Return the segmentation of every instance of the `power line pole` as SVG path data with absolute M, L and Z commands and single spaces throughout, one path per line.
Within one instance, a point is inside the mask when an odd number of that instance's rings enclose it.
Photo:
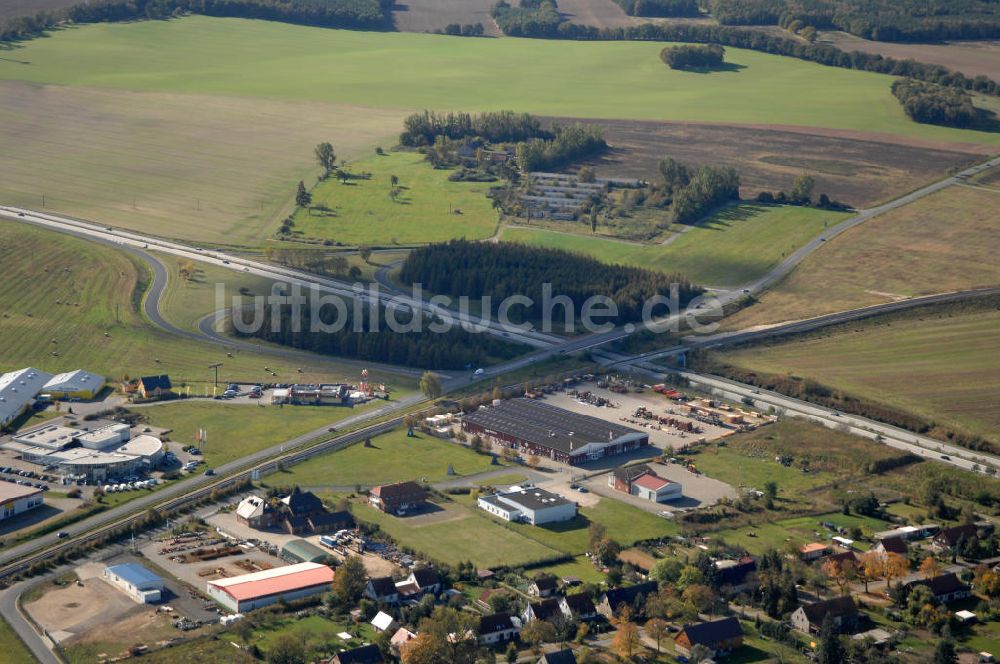
M 214 369 L 214 383 L 217 388 L 218 384 L 218 371 L 219 367 L 223 366 L 223 363 L 218 363 L 210 364 L 209 367 L 210 369 Z

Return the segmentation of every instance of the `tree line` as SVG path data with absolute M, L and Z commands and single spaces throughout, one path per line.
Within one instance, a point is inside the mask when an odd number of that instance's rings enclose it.
M 296 312 L 287 304 L 264 304 L 262 312 L 264 321 L 268 322 L 253 333 L 241 333 L 234 328 L 231 333 L 322 354 L 429 369 L 459 370 L 471 366 L 488 365 L 494 361 L 511 359 L 529 350 L 526 346 L 503 340 L 489 334 L 468 332 L 455 325 L 445 332 L 436 333 L 428 329 L 429 320 L 425 319 L 421 331 L 395 332 L 386 324 L 386 309 L 379 304 L 377 322 L 366 316 L 357 322 L 353 308 L 349 303 L 344 311 L 337 312 L 331 308 L 324 308 L 317 312 L 318 319 L 324 323 L 338 327 L 336 331 L 312 331 L 312 307 L 306 302 Z M 396 317 L 401 325 L 406 325 L 413 315 L 399 312 Z M 344 324 L 338 318 L 342 313 Z M 270 325 L 275 319 L 279 325 Z
M 714 17 L 723 25 L 780 25 L 784 27 L 795 21 L 819 29 L 837 29 L 871 40 L 899 42 L 923 42 L 953 39 L 988 39 L 1000 36 L 1000 8 L 994 0 L 710 0 L 709 7 Z
M 198 14 L 220 17 L 233 17 L 269 20 L 324 27 L 371 30 L 389 29 L 392 0 L 104 0 L 100 0 L 40 12 L 32 16 L 16 17 L 0 22 L 0 42 L 32 38 L 47 30 L 66 23 L 118 22 L 148 19 L 163 19 L 185 14 Z
M 723 64 L 725 51 L 723 47 L 716 44 L 707 44 L 703 45 L 683 45 L 664 48 L 660 54 L 661 60 L 672 69 L 703 68 L 717 67 Z
M 700 17 L 701 13 L 696 0 L 614 0 L 629 16 L 660 17 Z
M 693 172 L 687 165 L 670 158 L 661 161 L 658 167 L 660 179 L 654 186 L 651 201 L 671 205 L 671 222 L 686 224 L 695 222 L 704 217 L 714 209 L 731 201 L 739 199 L 739 176 L 735 169 L 728 167 L 703 166 Z
M 582 40 L 604 40 L 661 41 L 691 43 L 710 43 L 796 58 L 829 66 L 911 78 L 951 87 L 961 88 L 992 95 L 1000 95 L 1000 84 L 983 75 L 971 78 L 942 66 L 909 60 L 902 60 L 856 51 L 847 52 L 829 44 L 810 43 L 794 38 L 739 27 L 683 23 L 644 24 L 615 28 L 600 28 L 563 21 L 554 29 L 545 28 L 533 33 L 528 22 L 509 29 L 498 20 L 498 24 L 506 34 L 513 36 L 555 38 Z
M 603 129 L 598 126 L 577 123 L 566 127 L 555 126 L 552 139 L 536 138 L 518 144 L 516 152 L 517 163 L 522 172 L 527 173 L 533 171 L 556 169 L 574 161 L 597 154 L 607 149 L 607 144 L 603 136 Z
M 518 6 L 513 6 L 505 0 L 499 0 L 491 10 L 491 15 L 497 24 L 504 33 L 511 36 L 538 37 L 555 37 L 563 22 L 555 0 L 520 0 Z
M 892 92 L 902 105 L 908 117 L 918 122 L 956 127 L 970 127 L 977 123 L 978 113 L 972 102 L 970 95 L 966 91 L 910 79 L 898 79 L 892 86 Z
M 478 22 L 474 24 L 449 24 L 443 29 L 443 34 L 454 36 L 484 36 L 485 29 L 482 23 Z
M 491 142 L 519 142 L 534 138 L 551 138 L 554 134 L 542 127 L 540 121 L 535 117 L 527 113 L 517 113 L 507 110 L 495 112 L 486 112 L 476 115 L 463 112 L 438 113 L 426 110 L 421 113 L 413 114 L 404 119 L 404 131 L 400 134 L 399 141 L 402 146 L 415 147 L 433 145 L 439 136 L 454 140 L 472 137 L 479 137 Z
M 672 283 L 678 285 L 680 305 L 685 305 L 703 291 L 678 274 L 670 275 L 635 267 L 606 264 L 590 257 L 563 250 L 533 247 L 516 243 L 482 243 L 463 240 L 453 240 L 416 249 L 407 257 L 400 270 L 400 280 L 407 284 L 421 283 L 427 291 L 454 297 L 467 296 L 474 298 L 492 296 L 492 314 L 502 299 L 514 295 L 524 295 L 534 300 L 534 305 L 513 308 L 509 315 L 518 322 L 543 319 L 543 284 L 551 284 L 553 296 L 568 296 L 579 312 L 584 302 L 593 295 L 609 296 L 617 305 L 619 315 L 600 320 L 618 324 L 641 320 L 644 302 L 656 295 L 669 296 Z M 561 320 L 562 309 L 557 307 L 552 318 Z

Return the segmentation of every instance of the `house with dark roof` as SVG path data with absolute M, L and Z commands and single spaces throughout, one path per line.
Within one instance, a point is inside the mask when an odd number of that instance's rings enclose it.
M 369 505 L 386 513 L 401 516 L 411 512 L 418 511 L 424 507 L 427 499 L 426 492 L 417 482 L 408 481 L 374 487 L 369 494 Z
M 752 586 L 753 575 L 757 569 L 756 561 L 751 556 L 744 556 L 736 560 L 719 560 L 714 563 L 717 570 L 719 587 L 723 589 L 727 595 L 735 595 L 746 591 Z
M 556 577 L 546 575 L 535 578 L 528 587 L 528 594 L 537 597 L 548 597 L 554 594 L 557 588 L 557 581 Z
M 838 565 L 842 568 L 844 565 L 851 564 L 857 566 L 859 562 L 858 558 L 854 551 L 844 551 L 842 552 L 836 553 L 826 557 L 823 561 L 824 564 L 828 562 L 834 563 Z
M 518 621 L 508 613 L 498 613 L 490 615 L 482 616 L 479 620 L 477 631 L 478 640 L 481 645 L 493 645 L 515 639 L 521 629 Z
M 384 664 L 385 660 L 378 646 L 374 644 L 370 644 L 361 647 L 343 651 L 332 657 L 327 664 Z
M 638 465 L 626 466 L 617 468 L 608 475 L 608 486 L 623 493 L 631 494 L 632 490 L 632 482 L 639 477 L 650 471 L 650 467 L 645 464 L 636 464 Z
M 625 587 L 609 589 L 602 594 L 597 605 L 597 612 L 609 618 L 617 617 L 622 605 L 632 608 L 639 602 L 644 601 L 646 597 L 657 592 L 658 586 L 655 581 L 649 581 Z
M 692 648 L 697 645 L 702 645 L 710 651 L 712 657 L 727 654 L 743 645 L 743 630 L 736 617 L 728 617 L 714 621 L 685 625 L 674 638 L 675 651 L 685 656 L 690 656 Z
M 559 599 L 560 609 L 567 619 L 574 622 L 578 622 L 592 620 L 598 616 L 597 609 L 588 593 L 576 593 L 578 594 L 568 595 Z
M 295 486 L 290 494 L 281 499 L 288 513 L 295 516 L 308 516 L 326 511 L 322 502 L 316 495 L 309 491 L 303 491 Z
M 537 602 L 532 602 L 526 607 L 522 616 L 524 623 L 528 623 L 534 620 L 551 620 L 562 617 L 562 611 L 560 607 L 560 599 L 556 598 L 548 598 Z
M 932 538 L 932 547 L 938 551 L 950 551 L 958 547 L 961 542 L 970 540 L 974 538 L 981 538 L 988 535 L 992 532 L 993 528 L 992 524 L 986 523 L 978 524 L 965 524 L 942 529 Z
M 937 601 L 945 604 L 968 598 L 971 594 L 971 588 L 959 579 L 955 573 L 948 572 L 929 579 L 920 579 L 908 582 L 903 585 L 904 594 L 908 595 L 916 586 L 921 585 L 927 586 L 935 597 Z
M 399 594 L 394 581 L 391 577 L 377 577 L 368 579 L 363 595 L 367 598 L 379 603 L 394 604 L 399 601 Z
M 832 617 L 835 627 L 842 632 L 851 631 L 856 627 L 859 617 L 859 613 L 853 599 L 849 595 L 803 605 L 796 609 L 791 615 L 791 623 L 795 629 L 805 634 L 818 634 L 823 622 L 828 615 Z
M 355 523 L 352 514 L 348 511 L 328 512 L 324 511 L 309 515 L 306 519 L 311 532 L 318 534 L 333 532 L 344 529 L 353 527 Z
M 879 540 L 870 550 L 880 554 L 894 553 L 899 555 L 906 556 L 908 551 L 908 542 L 902 537 L 898 536 L 894 536 Z
M 168 375 L 160 375 L 158 376 L 146 376 L 139 379 L 137 387 L 140 395 L 143 399 L 152 399 L 161 398 L 172 395 L 172 385 Z
M 548 653 L 542 655 L 536 664 L 578 664 L 572 649 L 565 649 Z
M 440 576 L 434 567 L 420 567 L 411 571 L 407 581 L 413 583 L 419 588 L 422 593 L 431 593 L 436 594 L 442 591 L 442 585 Z

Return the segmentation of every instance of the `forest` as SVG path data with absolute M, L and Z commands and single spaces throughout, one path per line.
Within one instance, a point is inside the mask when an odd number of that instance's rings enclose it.
M 146 19 L 161 19 L 187 13 L 221 17 L 233 17 L 272 20 L 324 27 L 373 30 L 388 29 L 391 25 L 392 0 L 100 0 L 93 2 L 85 2 L 64 8 L 40 12 L 34 16 L 14 18 L 0 23 L 0 41 L 9 41 L 34 37 L 46 30 L 67 22 L 80 23 L 117 22 Z
M 701 15 L 697 0 L 614 0 L 629 16 L 660 17 L 697 17 Z
M 512 36 L 535 37 L 556 37 L 564 18 L 560 14 L 555 0 L 521 0 L 517 6 L 513 6 L 505 0 L 500 0 L 492 7 L 491 14 L 500 29 L 506 34 Z
M 722 25 L 786 25 L 795 20 L 818 29 L 837 29 L 868 39 L 883 41 L 912 42 L 926 42 L 953 39 L 988 39 L 1000 36 L 1000 5 L 993 0 L 710 0 L 709 7 L 711 12 Z
M 660 54 L 661 60 L 672 69 L 705 68 L 717 67 L 723 64 L 725 51 L 723 47 L 715 44 L 705 45 L 684 45 L 664 48 Z
M 474 299 L 492 295 L 491 313 L 495 314 L 500 301 L 511 295 L 525 295 L 535 302 L 529 307 L 516 306 L 509 312 L 512 322 L 537 321 L 543 319 L 543 284 L 551 284 L 552 297 L 564 295 L 570 299 L 579 314 L 585 301 L 596 294 L 609 297 L 617 304 L 618 315 L 597 320 L 618 324 L 642 320 L 643 303 L 657 295 L 669 296 L 672 283 L 679 287 L 679 305 L 684 306 L 703 291 L 679 275 L 669 275 L 640 268 L 606 264 L 589 257 L 563 250 L 532 247 L 510 242 L 488 243 L 454 240 L 447 243 L 434 244 L 413 250 L 403 264 L 399 278 L 406 285 L 420 283 L 426 291 L 456 297 L 466 295 Z M 562 320 L 562 307 L 556 307 L 552 319 Z
M 603 129 L 594 125 L 585 125 L 577 123 L 566 127 L 556 126 L 553 131 L 554 135 L 551 139 L 537 138 L 518 144 L 516 154 L 517 164 L 523 173 L 556 169 L 574 161 L 595 155 L 607 149 L 607 144 L 603 136 Z
M 438 113 L 426 111 L 409 115 L 404 121 L 404 131 L 400 134 L 399 141 L 402 146 L 417 147 L 433 145 L 439 136 L 454 140 L 473 137 L 481 138 L 493 143 L 512 142 L 520 142 L 535 138 L 546 139 L 552 138 L 553 134 L 542 127 L 538 119 L 527 113 L 516 113 L 512 111 L 487 112 L 476 115 L 462 112 L 452 113 Z
M 331 331 L 310 331 L 313 312 L 308 303 L 303 303 L 296 313 L 289 305 L 268 304 L 264 306 L 262 321 L 279 321 L 279 326 L 263 325 L 254 333 L 241 333 L 235 329 L 229 330 L 235 335 L 253 338 L 322 354 L 428 369 L 442 369 L 455 370 L 486 365 L 516 357 L 530 350 L 527 346 L 500 339 L 490 334 L 468 332 L 455 325 L 443 332 L 433 332 L 428 326 L 433 322 L 424 317 L 421 329 L 410 332 L 394 332 L 387 324 L 385 307 L 379 305 L 377 322 L 366 316 L 355 325 L 356 318 L 352 305 L 339 312 L 327 307 L 317 313 L 319 321 L 338 329 Z M 402 326 L 411 321 L 411 315 L 399 313 L 395 316 Z
M 909 79 L 900 79 L 893 83 L 892 90 L 895 97 L 899 100 L 908 116 L 916 122 L 957 127 L 970 127 L 977 123 L 978 113 L 972 102 L 970 95 L 964 91 Z

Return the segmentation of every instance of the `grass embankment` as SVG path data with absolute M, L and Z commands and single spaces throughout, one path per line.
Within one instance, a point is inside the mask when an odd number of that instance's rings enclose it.
M 954 186 L 866 222 L 829 241 L 794 270 L 787 278 L 760 297 L 759 303 L 728 318 L 724 327 L 731 329 L 804 318 L 921 295 L 995 285 L 1000 283 L 1000 236 L 996 231 L 996 211 L 1000 205 L 1000 192 L 977 188 Z
M 777 207 L 742 204 L 722 211 L 690 228 L 665 245 L 640 245 L 589 236 L 521 228 L 505 229 L 501 239 L 586 253 L 605 262 L 628 264 L 670 273 L 679 272 L 696 283 L 717 286 L 737 286 L 760 277 L 803 244 L 845 218 L 847 214 L 797 207 Z
M 29 664 L 37 661 L 6 620 L 0 619 L 0 664 Z
M 496 229 L 497 215 L 486 195 L 492 183 L 452 182 L 448 180 L 449 171 L 434 169 L 420 153 L 387 153 L 350 164 L 346 169 L 355 175 L 368 174 L 367 178 L 349 179 L 346 184 L 331 177 L 312 189 L 313 202 L 311 209 L 300 209 L 295 213 L 293 232 L 307 238 L 329 239 L 348 245 L 373 244 L 379 245 L 414 244 L 442 241 L 458 237 L 479 239 L 491 236 Z M 391 196 L 393 175 L 398 179 L 396 196 Z
M 220 379 L 270 382 L 335 381 L 359 374 L 354 366 L 320 358 L 308 363 L 272 356 L 265 352 L 236 352 L 229 355 L 226 348 L 203 342 L 181 339 L 152 327 L 138 312 L 138 298 L 149 277 L 146 267 L 139 265 L 114 249 L 57 233 L 12 222 L 0 221 L 0 264 L 5 272 L 0 288 L 0 333 L 5 340 L 0 349 L 0 369 L 6 370 L 31 365 L 51 373 L 82 368 L 105 375 L 113 382 L 125 375 L 169 374 L 176 387 L 188 382 L 207 383 L 214 378 L 208 364 L 223 362 Z M 394 375 L 372 376 L 398 389 L 412 389 L 414 380 Z M 263 370 L 267 365 L 277 376 Z
M 990 301 L 919 309 L 913 312 L 852 323 L 778 343 L 739 348 L 717 354 L 718 360 L 737 367 L 765 374 L 792 375 L 811 380 L 859 398 L 888 405 L 946 427 L 952 427 L 999 443 L 1000 415 L 997 411 L 995 396 L 1000 388 L 1000 315 L 995 298 Z

